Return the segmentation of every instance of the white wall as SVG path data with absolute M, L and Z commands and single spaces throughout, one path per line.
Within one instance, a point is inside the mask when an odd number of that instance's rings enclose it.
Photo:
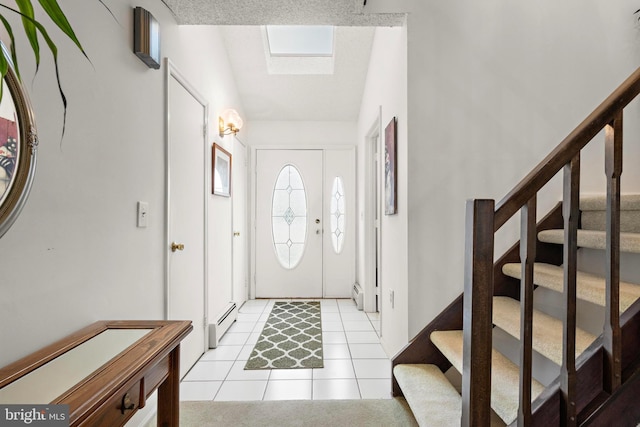
M 178 28 L 168 10 L 159 2 L 150 0 L 106 2 L 118 19 L 117 23 L 97 1 L 78 2 L 62 0 L 61 5 L 66 12 L 92 63 L 83 58 L 70 43 L 52 31 L 58 41 L 61 79 L 69 103 L 66 134 L 60 143 L 62 110 L 49 53 L 42 46 L 42 63 L 35 81 L 31 84 L 34 67 L 26 41 L 20 38 L 18 46 L 22 53 L 21 70 L 33 103 L 40 140 L 38 167 L 31 195 L 21 216 L 0 242 L 0 344 L 0 367 L 98 319 L 161 319 L 164 315 L 164 154 L 164 66 L 160 71 L 150 70 L 132 53 L 132 6 L 146 7 L 160 21 L 163 56 L 169 56 L 192 84 L 210 101 L 211 122 L 217 125 L 217 113 L 229 105 L 242 110 L 217 29 L 200 27 Z M 216 295 L 218 287 L 231 290 L 230 263 L 223 260 L 230 255 L 230 200 L 211 197 L 212 238 L 211 295 Z M 149 228 L 135 228 L 137 200 L 149 201 Z M 223 242 L 224 228 L 227 221 L 229 244 Z M 15 31 L 20 27 L 19 20 L 13 19 Z M 231 149 L 226 138 L 221 144 Z M 212 130 L 210 140 L 218 139 Z
M 463 286 L 465 200 L 472 198 L 501 198 L 607 96 L 640 64 L 640 33 L 633 13 L 639 6 L 633 1 L 606 2 L 601 0 L 516 2 L 490 0 L 481 2 L 413 2 L 408 21 L 409 76 L 408 183 L 409 217 L 408 231 L 409 335 L 413 336 L 460 293 Z M 637 124 L 632 123 L 638 111 L 633 108 L 627 116 L 627 142 L 623 191 L 630 192 L 640 190 L 639 170 L 633 168 L 638 159 Z M 583 191 L 602 193 L 603 172 L 583 172 Z M 598 171 L 602 171 L 600 144 L 585 154 L 581 162 L 585 170 L 597 164 Z M 560 189 L 557 187 L 540 199 L 540 214 L 546 213 L 554 201 L 560 200 Z M 499 236 L 498 246 L 503 248 L 518 239 L 513 231 Z
M 321 121 L 253 121 L 247 135 L 247 140 L 250 146 L 279 145 L 316 146 L 347 145 L 356 145 L 356 123 L 347 121 L 333 121 L 329 122 Z
M 394 354 L 408 341 L 408 291 L 407 262 L 408 210 L 407 187 L 408 171 L 407 166 L 408 144 L 407 131 L 410 125 L 407 110 L 407 27 L 376 29 L 358 124 L 358 165 L 360 234 L 358 244 L 359 263 L 358 280 L 364 286 L 364 227 L 365 191 L 365 145 L 369 132 L 381 113 L 381 140 L 384 145 L 384 129 L 393 117 L 397 117 L 397 131 L 398 215 L 381 216 L 381 263 L 380 267 L 381 294 L 379 299 L 382 316 L 381 341 L 388 354 Z M 389 290 L 394 290 L 394 307 L 389 303 Z

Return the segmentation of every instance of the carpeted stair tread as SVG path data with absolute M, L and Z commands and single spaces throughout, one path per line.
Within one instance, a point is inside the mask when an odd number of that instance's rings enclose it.
M 605 305 L 606 295 L 606 288 L 605 279 L 599 276 L 579 271 L 577 274 L 577 298 L 603 306 Z M 563 280 L 563 267 L 542 263 L 535 263 L 534 268 L 534 283 L 557 292 L 562 292 L 564 287 Z M 620 281 L 620 310 L 623 312 L 631 306 L 640 295 L 640 285 Z M 508 263 L 503 266 L 502 270 L 505 275 L 518 279 L 521 279 L 521 264 L 517 263 Z
M 607 209 L 607 201 L 606 194 L 599 195 L 581 195 L 579 203 L 579 207 L 581 211 L 601 211 Z M 640 210 L 640 194 L 620 194 L 620 210 L 623 211 L 628 210 L 632 211 L 636 210 Z
M 499 352 L 494 349 L 492 353 L 491 405 L 496 414 L 508 425 L 516 421 L 519 402 L 519 368 Z M 431 340 L 458 371 L 462 374 L 463 366 L 463 331 L 436 331 L 431 334 Z M 537 380 L 532 380 L 532 401 L 536 399 L 545 388 Z
M 579 247 L 598 249 L 606 249 L 606 232 L 597 230 L 586 230 L 580 229 L 577 234 L 577 243 Z M 640 253 L 640 233 L 620 232 L 620 252 Z M 544 230 L 538 233 L 538 239 L 543 242 L 557 244 L 564 244 L 564 230 L 560 229 L 552 229 L 550 230 Z
M 538 311 L 534 309 L 533 316 L 533 326 L 532 345 L 534 350 L 551 360 L 558 365 L 562 364 L 563 343 L 562 334 L 562 321 L 553 317 Z M 517 339 L 520 339 L 520 302 L 508 297 L 494 297 L 493 302 L 493 323 Z M 597 337 L 581 329 L 576 329 L 576 357 L 582 353 Z
M 401 364 L 395 366 L 393 370 L 394 376 L 419 425 L 423 427 L 459 427 L 461 418 L 462 399 L 454 387 L 447 379 L 437 366 L 428 364 Z
M 607 202 L 606 194 L 601 195 L 593 195 L 581 196 L 579 205 L 581 213 L 580 228 L 588 230 L 605 230 Z M 640 194 L 627 194 L 620 197 L 620 231 L 625 232 L 640 233 Z
M 586 230 L 598 230 L 602 231 L 606 229 L 606 211 L 598 210 L 591 211 L 582 211 L 581 213 L 580 228 Z M 620 232 L 636 233 L 640 233 L 640 210 L 622 210 L 620 213 Z

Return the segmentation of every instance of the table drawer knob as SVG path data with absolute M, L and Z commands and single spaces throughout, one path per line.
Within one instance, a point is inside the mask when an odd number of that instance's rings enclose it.
M 123 396 L 121 406 L 121 413 L 124 414 L 126 410 L 131 410 L 135 409 L 135 405 L 131 400 L 131 399 L 128 392 Z

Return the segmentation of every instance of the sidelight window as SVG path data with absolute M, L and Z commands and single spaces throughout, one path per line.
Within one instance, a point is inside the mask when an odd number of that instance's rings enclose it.
M 332 246 L 335 253 L 340 255 L 344 244 L 345 222 L 345 200 L 344 185 L 342 177 L 335 177 L 332 186 L 330 208 L 330 222 Z

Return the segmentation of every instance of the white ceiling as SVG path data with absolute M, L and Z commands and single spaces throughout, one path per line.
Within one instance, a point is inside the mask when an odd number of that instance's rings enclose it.
M 252 0 L 162 0 L 173 12 L 179 24 L 222 25 L 221 31 L 226 45 L 229 59 L 239 90 L 246 118 L 251 121 L 266 120 L 355 121 L 358 117 L 369 61 L 375 26 L 395 26 L 404 24 L 405 14 L 366 14 L 361 0 Z M 334 73 L 321 75 L 297 74 L 269 74 L 261 26 L 269 24 L 292 25 L 338 25 L 335 34 Z
M 337 27 L 335 35 L 335 52 L 334 75 L 300 75 L 268 74 L 266 57 L 261 28 L 257 26 L 232 26 L 221 29 L 247 118 L 253 120 L 356 120 L 359 111 L 369 60 L 374 29 L 370 27 Z

